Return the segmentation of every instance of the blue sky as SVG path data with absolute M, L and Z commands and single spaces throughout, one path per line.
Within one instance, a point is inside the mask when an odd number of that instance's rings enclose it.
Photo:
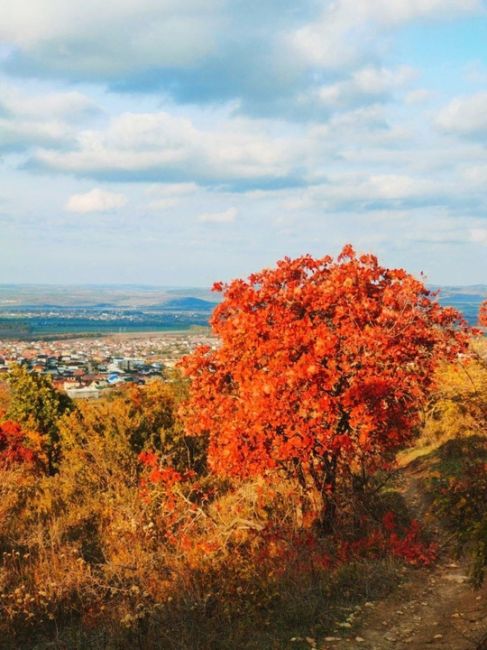
M 487 4 L 484 0 L 76 0 L 1 0 L 0 21 L 0 282 L 81 283 L 134 283 L 205 286 L 216 280 L 246 275 L 285 256 L 336 254 L 344 243 L 352 242 L 358 250 L 375 252 L 385 264 L 425 273 L 430 282 L 445 284 L 487 283 Z

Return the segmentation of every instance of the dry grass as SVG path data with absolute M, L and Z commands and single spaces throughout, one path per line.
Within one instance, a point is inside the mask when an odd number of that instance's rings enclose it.
M 147 401 L 150 417 L 134 416 L 126 402 L 93 405 L 93 412 L 72 415 L 60 425 L 64 455 L 56 476 L 43 476 L 33 468 L 19 466 L 0 469 L 0 648 L 98 650 L 126 648 L 188 650 L 308 648 L 308 642 L 289 639 L 336 634 L 335 625 L 358 602 L 382 596 L 392 588 L 398 576 L 399 561 L 387 555 L 383 547 L 338 560 L 341 539 L 352 542 L 373 533 L 386 510 L 393 509 L 407 522 L 399 494 L 388 489 L 354 496 L 345 488 L 338 496 L 338 536 L 317 537 L 294 484 L 280 477 L 235 483 L 221 481 L 204 473 L 204 463 L 199 463 L 199 475 L 184 477 L 184 460 L 180 460 L 183 479 L 171 484 L 149 481 L 149 469 L 141 467 L 134 444 L 140 442 L 142 434 L 171 442 L 173 458 L 179 458 L 176 445 L 188 445 L 177 426 L 174 430 L 157 418 L 158 431 L 152 431 L 154 399 Z M 401 465 L 430 453 L 452 435 L 464 436 L 482 427 L 482 405 L 487 393 L 487 372 L 480 361 L 469 361 L 468 369 L 444 367 L 439 374 L 438 388 L 426 413 L 425 426 L 417 446 L 399 457 Z M 140 434 L 134 438 L 134 421 Z
M 332 567 L 322 559 L 330 552 L 330 541 L 318 542 L 298 524 L 300 510 L 296 487 L 287 481 L 269 483 L 261 479 L 233 486 L 207 477 L 180 483 L 169 490 L 164 484 L 149 484 L 141 491 L 140 468 L 135 455 L 119 441 L 99 435 L 67 450 L 56 477 L 38 476 L 22 466 L 3 475 L 0 499 L 2 520 L 0 586 L 0 646 L 15 648 L 164 648 L 173 649 L 287 648 L 291 637 L 319 636 L 332 628 L 342 609 L 363 598 L 370 599 L 389 590 L 398 562 L 385 558 L 365 558 Z

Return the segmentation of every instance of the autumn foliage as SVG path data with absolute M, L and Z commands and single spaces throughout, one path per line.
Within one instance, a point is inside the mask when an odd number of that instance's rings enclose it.
M 337 622 L 347 612 L 346 630 L 355 604 L 388 594 L 405 564 L 420 567 L 435 562 L 438 544 L 410 510 L 401 473 L 396 482 L 395 453 L 409 443 L 421 427 L 428 444 L 485 430 L 485 353 L 467 341 L 471 332 L 455 310 L 442 308 L 425 286 L 401 269 L 384 269 L 372 255 L 358 256 L 347 246 L 338 257 L 287 259 L 246 279 L 214 286 L 224 296 L 211 321 L 220 343 L 214 349 L 200 348 L 182 361 L 182 370 L 143 386 L 124 385 L 93 400 L 68 401 L 46 378 L 19 367 L 11 370 L 8 390 L 0 396 L 0 407 L 8 421 L 0 421 L 0 633 L 10 647 L 129 648 L 289 648 L 291 638 L 318 639 L 336 631 Z M 477 452 L 452 475 L 437 471 L 440 499 L 431 498 L 441 516 L 448 511 L 452 530 L 470 525 L 466 546 L 474 542 L 477 576 L 487 567 L 483 543 L 485 535 L 485 457 Z M 450 454 L 444 463 L 449 473 L 452 465 Z
M 487 300 L 484 300 L 481 304 L 479 308 L 478 317 L 478 324 L 482 327 L 487 327 Z
M 281 260 L 276 267 L 227 284 L 216 283 L 214 289 L 223 293 L 223 301 L 215 311 L 210 324 L 222 343 L 217 350 L 202 348 L 184 360 L 183 367 L 192 380 L 191 396 L 185 408 L 185 423 L 189 433 L 209 435 L 209 464 L 216 473 L 244 477 L 265 473 L 277 469 L 297 478 L 305 492 L 315 488 L 325 501 L 334 489 L 338 472 L 345 467 L 351 469 L 356 484 L 365 481 L 369 472 L 389 458 L 391 453 L 410 440 L 418 421 L 418 410 L 427 395 L 438 359 L 455 357 L 466 345 L 466 325 L 456 310 L 442 308 L 423 284 L 401 269 L 384 269 L 373 255 L 357 256 L 348 245 L 336 260 L 329 257 L 315 259 L 310 256 Z
M 38 455 L 36 451 L 29 446 L 29 435 L 24 431 L 18 423 L 10 421 L 6 421 L 0 424 L 0 468 L 9 467 L 16 464 L 25 465 L 34 465 L 38 460 Z
M 9 406 L 6 414 L 10 419 L 21 424 L 24 428 L 38 432 L 43 438 L 47 459 L 47 465 L 49 473 L 55 473 L 60 453 L 58 423 L 59 418 L 73 409 L 73 405 L 67 394 L 56 391 L 49 377 L 35 373 L 30 373 L 24 366 L 14 366 L 9 373 Z

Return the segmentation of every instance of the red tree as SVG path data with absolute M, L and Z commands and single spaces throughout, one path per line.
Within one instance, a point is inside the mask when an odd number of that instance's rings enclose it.
M 251 275 L 248 279 L 214 284 L 214 290 L 223 292 L 223 300 L 214 313 L 210 324 L 222 343 L 216 351 L 203 346 L 182 361 L 185 371 L 192 379 L 191 393 L 183 414 L 189 435 L 209 434 L 209 465 L 217 473 L 246 477 L 277 469 L 297 478 L 304 490 L 317 489 L 324 502 L 323 519 L 328 494 L 333 492 L 340 467 L 349 467 L 359 481 L 410 439 L 418 422 L 418 409 L 426 396 L 438 358 L 451 358 L 466 347 L 467 326 L 456 310 L 441 307 L 422 283 L 401 269 L 383 269 L 373 255 L 356 256 L 351 246 L 346 246 L 336 261 L 329 257 L 317 259 L 307 256 L 279 261 L 276 268 Z M 329 506 L 326 518 L 334 516 Z
M 38 458 L 36 451 L 25 445 L 28 441 L 28 436 L 18 423 L 11 421 L 5 421 L 0 424 L 0 468 L 7 468 L 13 465 L 18 464 L 33 465 L 37 462 Z
M 481 304 L 479 308 L 478 317 L 478 324 L 483 327 L 487 327 L 487 300 L 484 300 Z

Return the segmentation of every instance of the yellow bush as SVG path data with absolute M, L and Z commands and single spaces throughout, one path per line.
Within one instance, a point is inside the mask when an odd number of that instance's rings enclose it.
M 456 363 L 443 365 L 437 373 L 436 382 L 436 387 L 425 413 L 425 420 L 422 435 L 422 441 L 436 442 L 451 438 L 468 435 L 485 433 L 487 429 L 487 363 L 477 356 L 472 356 L 461 359 Z

